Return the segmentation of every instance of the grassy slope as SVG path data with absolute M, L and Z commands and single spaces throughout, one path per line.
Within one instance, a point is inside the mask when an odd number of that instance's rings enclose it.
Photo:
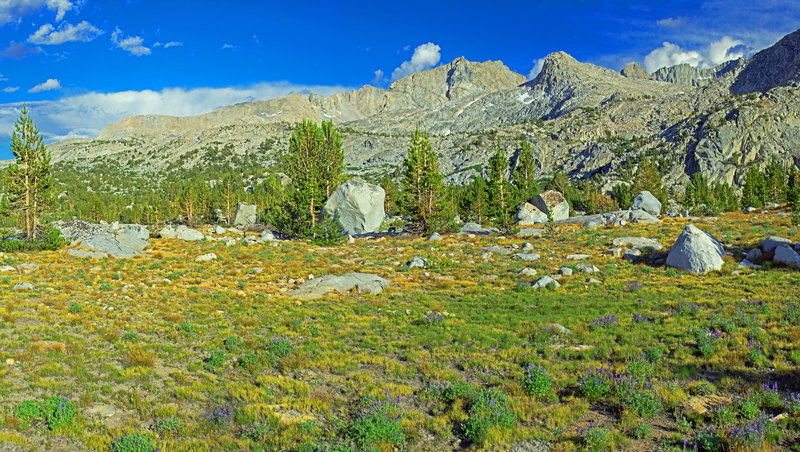
M 776 381 L 783 397 L 800 388 L 795 365 L 800 361 L 800 327 L 784 322 L 784 305 L 791 301 L 800 302 L 800 272 L 773 268 L 731 276 L 736 264 L 730 257 L 721 272 L 697 277 L 614 259 L 605 253 L 615 236 L 638 235 L 659 239 L 668 249 L 686 222 L 669 219 L 660 225 L 585 231 L 563 227 L 555 237 L 531 239 L 542 259 L 530 265 L 542 274 L 556 274 L 570 253 L 585 252 L 602 273 L 564 277 L 560 289 L 535 292 L 516 288 L 523 263 L 501 255 L 482 260 L 482 246 L 522 244 L 517 238 L 447 236 L 440 242 L 406 238 L 363 240 L 336 248 L 319 248 L 296 242 L 249 246 L 155 240 L 146 256 L 127 260 L 82 261 L 60 253 L 4 256 L 7 265 L 34 261 L 42 267 L 30 275 L 0 273 L 0 441 L 33 449 L 107 450 L 117 436 L 142 432 L 164 450 L 287 449 L 333 442 L 350 427 L 363 400 L 400 395 L 405 449 L 438 450 L 470 446 L 461 429 L 469 411 L 461 399 L 448 404 L 431 389 L 433 381 L 469 382 L 474 387 L 495 387 L 508 395 L 516 426 L 489 429 L 485 445 L 516 444 L 541 438 L 560 451 L 587 446 L 575 430 L 601 420 L 612 431 L 606 445 L 633 450 L 675 449 L 716 420 L 710 416 L 692 416 L 682 408 L 691 396 L 709 394 L 731 397 Z M 652 428 L 646 439 L 636 439 L 634 429 L 642 420 L 632 407 L 609 395 L 591 403 L 578 388 L 582 368 L 603 365 L 622 372 L 644 350 L 660 355 L 651 366 L 657 392 L 664 397 L 664 409 L 646 421 Z M 318 301 L 298 302 L 285 295 L 304 278 L 353 271 L 376 273 L 393 281 L 389 290 L 377 296 L 337 295 Z M 731 245 L 746 249 L 770 234 L 800 239 L 786 216 L 733 214 L 695 224 Z M 81 404 L 75 422 L 50 431 L 41 421 L 26 422 L 15 415 L 23 400 L 42 400 L 53 395 L 71 396 Z M 529 397 L 521 387 L 524 364 L 542 364 L 554 380 L 553 395 L 544 401 Z M 702 355 L 690 327 L 710 327 L 714 315 L 740 323 L 722 338 L 713 353 Z M 797 437 L 789 420 L 781 425 L 774 448 L 782 449 Z M 765 358 L 759 366 L 745 361 L 751 338 L 762 345 Z M 556 337 L 540 332 L 540 327 L 555 321 L 573 330 L 570 336 Z M 409 271 L 403 264 L 415 255 L 428 258 L 435 268 Z M 592 319 L 613 313 L 619 319 L 618 327 L 591 328 Z M 207 414 L 219 406 L 232 408 L 231 421 L 210 422 Z M 167 420 L 180 426 L 158 438 L 151 425 Z M 257 437 L 248 426 L 268 419 L 267 434 Z M 32 282 L 37 288 L 29 293 L 10 290 L 18 281 Z M 194 262 L 194 256 L 214 251 L 220 258 L 212 263 Z M 444 313 L 442 323 L 430 325 L 423 318 L 430 311 Z M 283 355 L 270 344 L 282 338 L 292 347 Z M 633 313 L 643 314 L 655 322 L 632 323 Z M 783 412 L 782 407 L 763 407 L 769 416 Z M 95 413 L 111 409 L 117 412 L 108 418 Z M 590 275 L 603 281 L 602 285 L 585 282 Z M 676 423 L 682 416 L 693 424 Z

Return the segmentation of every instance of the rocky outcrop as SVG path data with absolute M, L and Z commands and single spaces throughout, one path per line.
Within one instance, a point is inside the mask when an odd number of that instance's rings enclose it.
M 547 215 L 532 204 L 528 202 L 524 202 L 519 207 L 515 217 L 516 224 L 523 226 L 538 224 L 543 224 L 548 222 Z
M 355 235 L 367 233 L 373 233 L 378 231 L 385 217 L 384 205 L 385 195 L 383 188 L 368 183 L 350 180 L 343 183 L 335 189 L 323 207 L 323 214 L 338 221 L 341 225 L 345 234 Z
M 624 67 L 620 72 L 621 75 L 628 78 L 632 78 L 644 80 L 650 80 L 650 76 L 639 64 L 635 63 L 631 63 Z
M 360 294 L 376 294 L 380 293 L 389 285 L 389 281 L 377 275 L 362 273 L 352 273 L 343 275 L 328 275 L 318 278 L 311 279 L 303 283 L 296 289 L 288 293 L 289 296 L 300 299 L 307 300 L 321 298 L 330 293 L 336 292 L 346 294 L 354 290 Z
M 174 226 L 172 225 L 166 225 L 160 232 L 160 237 L 164 239 L 174 239 L 186 241 L 196 241 L 201 240 L 205 237 L 201 232 L 183 225 Z
M 797 86 L 800 81 L 800 36 L 800 29 L 784 37 L 772 46 L 759 52 L 750 59 L 729 90 L 735 94 L 741 94 L 753 92 L 764 92 L 779 86 Z
M 77 257 L 100 258 L 108 257 L 121 258 L 126 258 L 138 255 L 149 245 L 149 232 L 146 226 L 135 224 L 96 224 L 78 220 L 64 222 L 56 222 L 52 224 L 59 230 L 62 237 L 71 242 L 71 247 L 66 253 Z
M 660 201 L 648 191 L 641 191 L 634 199 L 630 210 L 636 210 L 638 209 L 643 210 L 655 217 L 660 216 L 662 205 Z
M 236 227 L 243 227 L 250 226 L 256 223 L 257 217 L 257 206 L 248 204 L 241 203 L 237 203 L 235 213 L 233 220 L 233 225 Z
M 545 217 L 549 216 L 554 221 L 566 220 L 569 216 L 569 204 L 562 194 L 553 190 L 549 190 L 535 196 L 530 202 L 533 206 L 543 213 Z
M 714 237 L 689 223 L 684 229 L 670 250 L 666 260 L 666 265 L 696 274 L 704 274 L 710 271 L 720 270 L 723 264 L 722 257 L 725 253 L 721 244 Z

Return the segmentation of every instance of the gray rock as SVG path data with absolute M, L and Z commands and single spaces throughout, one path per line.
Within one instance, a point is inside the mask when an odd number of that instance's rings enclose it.
M 160 233 L 161 238 L 168 239 L 174 239 L 186 241 L 196 241 L 201 240 L 205 237 L 201 232 L 183 225 L 174 226 L 168 225 L 161 230 Z
M 600 284 L 603 283 L 599 280 L 595 278 L 587 278 L 586 282 L 592 284 Z
M 506 255 L 511 254 L 511 251 L 497 246 L 485 246 L 487 247 L 483 247 L 483 251 L 487 253 L 493 253 L 497 254 Z
M 478 224 L 473 222 L 467 222 L 462 225 L 460 232 L 466 234 L 475 234 L 486 235 L 499 232 L 500 231 L 496 228 L 489 227 L 485 228 Z
M 425 259 L 418 256 L 416 256 L 410 260 L 407 264 L 409 268 L 420 268 L 424 269 L 426 265 L 426 261 Z
M 17 270 L 15 268 L 7 265 L 3 265 L 5 266 L 0 266 L 0 273 L 16 272 L 15 271 Z
M 117 258 L 126 258 L 138 255 L 149 245 L 149 231 L 145 226 L 136 224 L 96 224 L 78 220 L 64 222 L 56 222 L 52 224 L 60 231 L 62 237 L 71 242 L 73 246 L 67 253 L 78 257 L 101 258 L 109 256 Z
M 606 226 L 606 221 L 605 221 L 601 218 L 591 218 L 589 219 L 588 219 L 584 222 L 582 227 L 586 229 L 596 229 L 602 226 Z
M 547 223 L 548 220 L 547 215 L 534 205 L 528 202 L 521 203 L 516 214 L 515 219 L 516 224 L 523 226 Z
M 778 246 L 775 250 L 775 254 L 773 260 L 774 263 L 796 269 L 800 269 L 800 255 L 787 245 Z
M 791 246 L 791 241 L 786 238 L 775 236 L 770 236 L 762 241 L 760 246 L 763 253 L 770 253 L 775 251 L 777 247 L 783 245 L 787 245 Z
M 584 254 L 571 254 L 566 256 L 566 259 L 571 260 L 581 260 L 586 259 L 590 257 L 590 255 Z
M 632 223 L 641 224 L 652 224 L 659 223 L 662 221 L 645 210 L 638 209 L 634 210 L 630 210 L 629 219 Z
M 571 330 L 559 324 L 555 323 L 552 323 L 541 327 L 541 331 L 559 334 L 572 334 Z
M 22 263 L 17 265 L 17 271 L 18 271 L 22 274 L 28 274 L 32 273 L 36 271 L 40 268 L 39 264 L 35 263 Z
M 653 239 L 642 237 L 619 237 L 612 241 L 613 245 L 617 247 L 634 248 L 639 250 L 650 249 L 653 251 L 659 251 L 664 247 L 661 243 Z
M 763 255 L 760 249 L 758 248 L 752 248 L 746 255 L 746 260 L 751 262 L 753 263 L 757 263 L 761 261 L 763 257 Z
M 670 209 L 670 210 L 666 215 L 671 218 L 674 218 L 679 216 L 680 215 L 678 211 L 675 207 L 674 207 Z
M 443 239 L 443 237 L 438 233 L 434 232 L 429 238 L 429 241 L 439 241 Z
M 561 286 L 560 283 L 550 276 L 543 276 L 534 282 L 531 286 L 535 289 L 540 289 L 545 288 L 552 285 L 556 288 L 558 288 Z
M 568 267 L 561 267 L 559 270 L 560 274 L 564 276 L 570 276 L 574 273 L 573 272 L 572 268 Z
M 354 235 L 377 232 L 386 216 L 384 209 L 385 191 L 380 187 L 369 183 L 350 180 L 341 184 L 333 191 L 323 207 L 323 214 L 338 221 L 346 234 Z
M 530 261 L 534 261 L 540 259 L 540 255 L 536 253 L 517 253 L 512 256 L 512 258 L 530 262 Z
M 13 286 L 13 290 L 33 290 L 34 286 L 30 283 L 26 282 L 22 282 Z
M 533 250 L 534 249 L 533 245 L 529 242 L 525 242 L 522 247 L 521 251 L 524 252 L 529 252 Z
M 641 191 L 634 199 L 631 208 L 632 211 L 637 209 L 645 211 L 654 217 L 658 217 L 661 213 L 662 204 L 657 198 L 648 191 Z
M 530 202 L 534 206 L 546 215 L 550 215 L 553 221 L 560 221 L 569 218 L 569 204 L 562 194 L 553 190 L 549 190 L 535 196 Z
M 344 293 L 349 293 L 354 289 L 361 294 L 377 294 L 381 292 L 389 285 L 389 281 L 383 278 L 373 274 L 359 273 L 352 273 L 343 275 L 327 275 L 307 281 L 294 290 L 289 292 L 288 295 L 299 299 L 309 300 L 321 298 L 328 294 L 333 292 Z
M 759 268 L 762 266 L 760 265 L 754 264 L 754 263 L 747 259 L 744 259 L 738 266 L 738 268 Z
M 579 263 L 575 265 L 578 269 L 578 270 L 584 273 L 595 273 L 600 271 L 599 268 L 591 264 L 585 263 Z
M 744 209 L 744 212 L 749 213 L 755 212 L 757 209 L 754 207 L 748 207 Z
M 523 276 L 535 276 L 538 272 L 534 269 L 525 267 L 516 274 Z
M 257 206 L 248 204 L 240 203 L 236 203 L 236 210 L 233 218 L 233 222 L 234 226 L 239 227 L 243 227 L 250 226 L 256 223 L 257 215 Z
M 215 234 L 219 234 L 217 235 L 223 234 L 227 231 L 226 230 L 223 226 L 217 225 L 214 230 Z
M 260 241 L 272 241 L 276 240 L 276 239 L 273 233 L 269 231 L 265 230 L 260 235 Z
M 544 229 L 542 228 L 524 228 L 519 230 L 519 231 L 516 236 L 523 237 L 540 237 L 543 233 Z
M 199 256 L 195 258 L 195 261 L 202 262 L 206 262 L 218 259 L 215 253 L 208 253 Z
M 723 264 L 724 249 L 719 241 L 709 234 L 699 229 L 692 224 L 688 224 L 684 229 L 670 250 L 665 265 L 697 274 L 704 274 L 710 271 L 720 270 Z

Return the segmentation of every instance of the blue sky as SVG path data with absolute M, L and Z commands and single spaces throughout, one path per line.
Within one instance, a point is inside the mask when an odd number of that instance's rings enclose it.
M 127 0 L 123 1 L 59 0 L 0 0 L 0 158 L 11 158 L 8 142 L 22 102 L 26 101 L 48 142 L 69 137 L 95 137 L 103 127 L 128 115 L 153 113 L 177 115 L 200 114 L 224 105 L 300 92 L 330 93 L 370 84 L 386 88 L 394 78 L 449 62 L 462 55 L 473 61 L 501 60 L 514 71 L 533 77 L 543 56 L 562 49 L 580 60 L 618 69 L 635 60 L 649 70 L 684 62 L 705 68 L 739 56 L 749 56 L 800 26 L 800 3 L 795 0 L 616 1 L 560 0 L 489 2 L 483 1 L 319 2 Z

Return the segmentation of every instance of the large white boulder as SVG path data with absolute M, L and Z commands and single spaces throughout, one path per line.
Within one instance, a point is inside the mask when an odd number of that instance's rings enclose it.
M 689 223 L 684 229 L 670 250 L 665 265 L 697 274 L 704 274 L 710 271 L 720 270 L 723 264 L 722 257 L 725 253 L 722 244 L 712 236 Z
M 520 205 L 515 218 L 517 224 L 523 226 L 538 224 L 544 224 L 548 222 L 547 215 L 534 205 L 528 202 L 525 202 Z
M 549 213 L 554 221 L 558 221 L 568 219 L 570 209 L 567 201 L 561 193 L 553 190 L 549 190 L 535 196 L 534 198 L 530 200 L 530 203 L 547 216 Z
M 381 187 L 364 182 L 360 182 L 351 180 L 339 185 L 329 197 L 323 208 L 323 214 L 338 221 L 346 234 L 354 235 L 377 232 L 385 217 L 384 204 L 385 192 Z
M 662 206 L 661 202 L 653 195 L 648 191 L 641 191 L 634 199 L 630 210 L 643 210 L 656 217 L 660 215 Z
M 176 239 L 186 241 L 196 241 L 201 240 L 205 237 L 201 232 L 183 225 L 179 225 L 176 227 L 171 225 L 167 225 L 159 232 L 162 239 Z
M 250 226 L 256 223 L 257 215 L 257 206 L 248 204 L 240 203 L 236 203 L 236 209 L 233 220 L 233 225 L 237 227 L 243 227 Z
M 71 242 L 75 247 L 70 249 L 66 253 L 79 257 L 100 258 L 108 256 L 119 258 L 125 258 L 139 255 L 144 248 L 149 244 L 149 232 L 146 226 L 135 224 L 98 224 L 77 220 L 63 222 L 55 222 L 54 226 L 59 230 L 62 237 Z

